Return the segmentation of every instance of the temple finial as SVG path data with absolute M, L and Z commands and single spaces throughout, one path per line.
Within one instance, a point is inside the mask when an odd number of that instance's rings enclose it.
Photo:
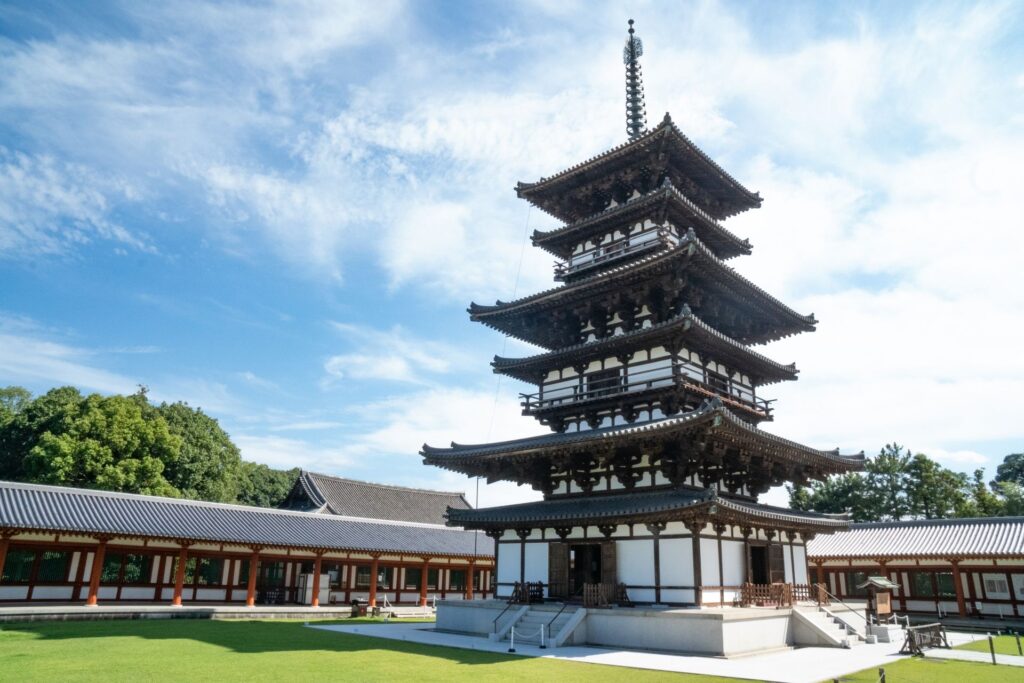
M 626 100 L 627 132 L 629 140 L 634 140 L 646 133 L 646 117 L 641 69 L 638 58 L 643 54 L 643 47 L 642 40 L 636 35 L 633 27 L 634 21 L 629 19 L 628 37 L 623 52 L 623 60 L 626 67 Z

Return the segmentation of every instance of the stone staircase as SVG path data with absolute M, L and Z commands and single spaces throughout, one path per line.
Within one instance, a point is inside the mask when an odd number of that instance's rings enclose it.
M 514 623 L 516 644 L 533 645 L 541 645 L 541 627 L 545 627 L 545 639 L 547 644 L 551 646 L 551 642 L 574 615 L 576 611 L 576 607 L 568 607 L 559 614 L 559 609 L 542 609 L 530 608 Z M 502 639 L 509 641 L 511 634 L 511 630 Z
M 864 634 L 858 632 L 850 626 L 840 617 L 826 609 L 820 607 L 816 610 L 804 609 L 799 610 L 800 616 L 826 640 L 835 646 L 849 648 L 866 643 Z

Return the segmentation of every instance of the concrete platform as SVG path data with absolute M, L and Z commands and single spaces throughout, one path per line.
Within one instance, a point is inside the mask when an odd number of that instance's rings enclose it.
M 80 603 L 69 604 L 31 605 L 16 605 L 0 606 L 0 622 L 31 621 L 56 621 L 122 619 L 253 619 L 333 619 L 348 618 L 351 614 L 351 606 L 321 607 L 317 608 L 299 605 L 247 607 L 243 605 L 208 604 L 196 603 L 177 607 L 169 605 L 137 604 L 121 604 L 87 607 Z
M 581 646 L 569 646 L 552 649 L 541 649 L 535 646 L 519 645 L 515 654 L 519 656 L 546 658 L 623 667 L 727 677 L 761 681 L 769 680 L 784 683 L 815 683 L 841 677 L 860 670 L 883 667 L 905 657 L 898 653 L 899 644 L 884 643 L 875 645 L 864 645 L 847 650 L 842 649 L 810 647 L 737 658 L 678 655 L 655 652 Z M 339 625 L 309 625 L 310 628 L 430 645 L 500 653 L 507 653 L 508 643 L 491 642 L 487 638 L 439 632 L 430 624 L 401 624 L 385 625 L 363 624 Z M 951 640 L 957 644 L 971 639 L 950 633 Z

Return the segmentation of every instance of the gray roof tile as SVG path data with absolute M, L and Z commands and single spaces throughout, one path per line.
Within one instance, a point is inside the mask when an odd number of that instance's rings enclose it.
M 853 524 L 848 532 L 816 538 L 808 544 L 808 555 L 810 559 L 854 558 L 858 557 L 873 558 L 898 557 L 902 558 L 931 557 L 1008 556 L 1024 557 L 1024 517 L 980 518 L 871 523 Z
M 234 543 L 270 547 L 317 548 L 335 550 L 397 552 L 435 556 L 493 556 L 493 541 L 480 533 L 432 525 L 368 520 L 336 515 L 289 511 L 81 489 L 0 481 L 0 528 L 5 528 L 133 537 Z

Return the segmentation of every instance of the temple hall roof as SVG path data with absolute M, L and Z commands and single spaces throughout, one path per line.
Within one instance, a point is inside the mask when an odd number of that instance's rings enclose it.
M 668 517 L 729 518 L 735 522 L 766 523 L 832 530 L 844 529 L 850 524 L 846 519 L 834 516 L 797 511 L 754 503 L 717 495 L 710 490 L 687 487 L 674 488 L 581 497 L 551 499 L 521 504 L 470 510 L 449 510 L 449 523 L 472 528 L 527 528 L 533 525 L 555 526 L 576 524 L 593 525 L 608 523 L 620 524 L 658 520 Z
M 680 215 L 693 224 L 701 239 L 722 259 L 752 252 L 749 240 L 739 238 L 715 220 L 671 184 L 667 177 L 665 181 L 658 189 L 629 200 L 622 204 L 551 231 L 535 231 L 531 238 L 534 245 L 540 247 L 561 258 L 569 258 L 576 244 L 585 237 L 603 230 L 621 226 L 625 222 L 644 215 L 661 214 L 668 216 Z
M 851 524 L 849 531 L 829 538 L 818 538 L 807 546 L 808 558 L 814 560 L 849 558 L 917 558 L 1024 557 L 1024 517 L 1001 517 L 905 521 Z
M 280 507 L 294 510 L 313 511 L 346 516 L 381 520 L 439 524 L 444 524 L 444 514 L 449 507 L 460 508 L 471 507 L 461 492 L 447 492 L 401 487 L 354 480 L 310 472 L 302 471 L 287 498 Z
M 666 160 L 711 197 L 716 206 L 705 206 L 705 210 L 714 217 L 720 219 L 761 205 L 761 196 L 747 189 L 695 145 L 672 121 L 667 113 L 662 122 L 645 134 L 554 175 L 532 183 L 517 183 L 516 190 L 518 196 L 526 199 L 548 213 L 565 222 L 571 222 L 582 217 L 569 209 L 562 201 L 571 194 L 570 190 L 574 185 L 613 176 L 626 169 L 644 166 L 643 157 Z
M 711 357 L 759 379 L 755 384 L 762 385 L 785 380 L 795 380 L 798 372 L 794 364 L 784 365 L 752 350 L 704 323 L 686 307 L 684 312 L 660 323 L 613 336 L 580 343 L 552 351 L 523 358 L 507 358 L 496 356 L 492 363 L 495 372 L 505 374 L 527 382 L 536 382 L 535 374 L 563 366 L 570 367 L 573 363 L 612 355 L 621 350 L 636 349 L 653 340 L 676 336 L 693 345 L 693 351 L 710 350 Z
M 632 282 L 639 282 L 662 270 L 671 268 L 681 263 L 688 269 L 692 268 L 703 275 L 709 287 L 728 293 L 751 308 L 774 319 L 770 331 L 737 340 L 746 343 L 762 343 L 800 332 L 813 330 L 817 320 L 812 316 L 798 313 L 718 259 L 690 230 L 683 237 L 677 245 L 654 254 L 573 282 L 509 302 L 498 301 L 493 305 L 471 304 L 468 309 L 472 319 L 513 336 L 549 349 L 560 345 L 559 339 L 544 337 L 546 329 L 549 336 L 555 333 L 550 326 L 544 326 L 528 338 L 516 324 L 509 322 L 514 316 L 566 306 L 574 302 L 586 299 L 602 292 L 620 289 Z

